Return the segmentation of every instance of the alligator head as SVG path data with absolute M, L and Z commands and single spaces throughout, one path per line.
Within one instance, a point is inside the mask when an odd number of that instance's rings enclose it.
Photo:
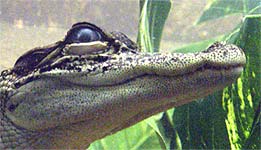
M 96 140 L 132 125 L 145 118 L 170 108 L 179 106 L 205 96 L 234 82 L 242 71 L 246 60 L 243 51 L 235 45 L 220 43 L 215 43 L 202 52 L 185 54 L 177 53 L 170 54 L 150 53 L 141 53 L 136 44 L 125 35 L 119 32 L 107 32 L 90 23 L 76 23 L 68 32 L 64 39 L 52 45 L 33 49 L 21 56 L 16 62 L 13 68 L 3 71 L 0 77 L 0 109 L 1 127 L 0 148 L 86 148 L 87 145 Z

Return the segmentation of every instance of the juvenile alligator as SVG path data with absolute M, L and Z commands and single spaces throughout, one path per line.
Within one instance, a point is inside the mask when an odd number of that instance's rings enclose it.
M 185 54 L 177 53 L 170 54 L 148 53 L 141 53 L 135 43 L 122 33 L 114 32 L 109 33 L 90 23 L 76 23 L 68 32 L 65 39 L 52 45 L 33 49 L 21 56 L 16 62 L 13 68 L 3 71 L 0 77 L 0 149 L 13 148 L 49 148 L 86 148 L 91 142 L 130 126 L 156 113 L 191 102 L 195 99 L 203 97 L 228 85 L 235 81 L 242 71 L 246 60 L 243 51 L 234 45 L 221 43 L 215 43 L 202 52 Z

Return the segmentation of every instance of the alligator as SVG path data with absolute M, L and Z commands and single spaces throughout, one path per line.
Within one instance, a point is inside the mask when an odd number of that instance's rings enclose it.
M 0 149 L 73 149 L 80 149 L 87 148 L 90 143 L 128 127 L 159 112 L 191 102 L 196 99 L 204 97 L 233 83 L 240 75 L 246 62 L 243 50 L 232 44 L 227 44 L 223 42 L 216 42 L 203 51 L 194 53 L 149 53 L 141 52 L 140 48 L 122 32 L 108 32 L 93 24 L 85 22 L 81 22 L 73 25 L 66 35 L 64 39 L 53 44 L 32 49 L 17 59 L 16 63 L 12 68 L 2 71 L 0 78 Z

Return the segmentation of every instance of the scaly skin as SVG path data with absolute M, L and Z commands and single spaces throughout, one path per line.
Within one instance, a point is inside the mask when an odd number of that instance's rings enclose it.
M 234 45 L 228 45 L 220 43 L 215 43 L 206 50 L 201 52 L 184 54 L 176 53 L 171 54 L 147 53 L 140 52 L 136 45 L 121 33 L 108 33 L 91 24 L 81 23 L 72 27 L 64 40 L 47 47 L 33 49 L 18 59 L 14 67 L 1 73 L 0 80 L 0 148 L 27 148 L 86 148 L 91 142 L 130 126 L 150 116 L 173 107 L 179 106 L 205 96 L 234 82 L 242 71 L 246 60 L 243 51 Z M 73 45 L 72 39 L 82 34 L 74 29 L 87 28 L 99 32 L 100 36 L 94 36 L 94 40 L 85 42 L 85 46 L 80 39 L 79 45 Z

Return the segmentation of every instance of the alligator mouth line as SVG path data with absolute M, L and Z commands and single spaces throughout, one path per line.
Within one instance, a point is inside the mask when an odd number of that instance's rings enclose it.
M 151 76 L 164 77 L 179 78 L 185 76 L 190 76 L 197 73 L 201 72 L 202 73 L 208 70 L 215 71 L 223 72 L 228 71 L 236 70 L 243 69 L 243 65 L 238 65 L 226 67 L 210 67 L 206 65 L 202 65 L 204 66 L 200 67 L 197 69 L 193 71 L 184 73 L 183 74 L 173 75 L 175 76 L 167 75 L 151 74 L 146 73 L 132 78 L 127 79 L 124 81 L 117 84 L 109 85 L 102 85 L 100 86 L 106 87 L 106 86 L 110 87 L 111 86 L 115 86 L 119 85 L 126 84 L 135 80 L 139 78 L 145 77 L 147 76 Z M 91 86 L 94 87 L 101 87 L 99 86 Z
M 191 73 L 199 71 L 203 71 L 207 69 L 212 70 L 218 70 L 216 71 L 221 70 L 231 70 L 235 68 L 239 68 L 242 67 L 243 69 L 244 65 L 240 64 L 235 65 L 223 66 L 214 66 L 207 64 L 203 65 L 202 66 L 197 68 L 196 70 L 192 72 L 188 72 L 188 74 Z

